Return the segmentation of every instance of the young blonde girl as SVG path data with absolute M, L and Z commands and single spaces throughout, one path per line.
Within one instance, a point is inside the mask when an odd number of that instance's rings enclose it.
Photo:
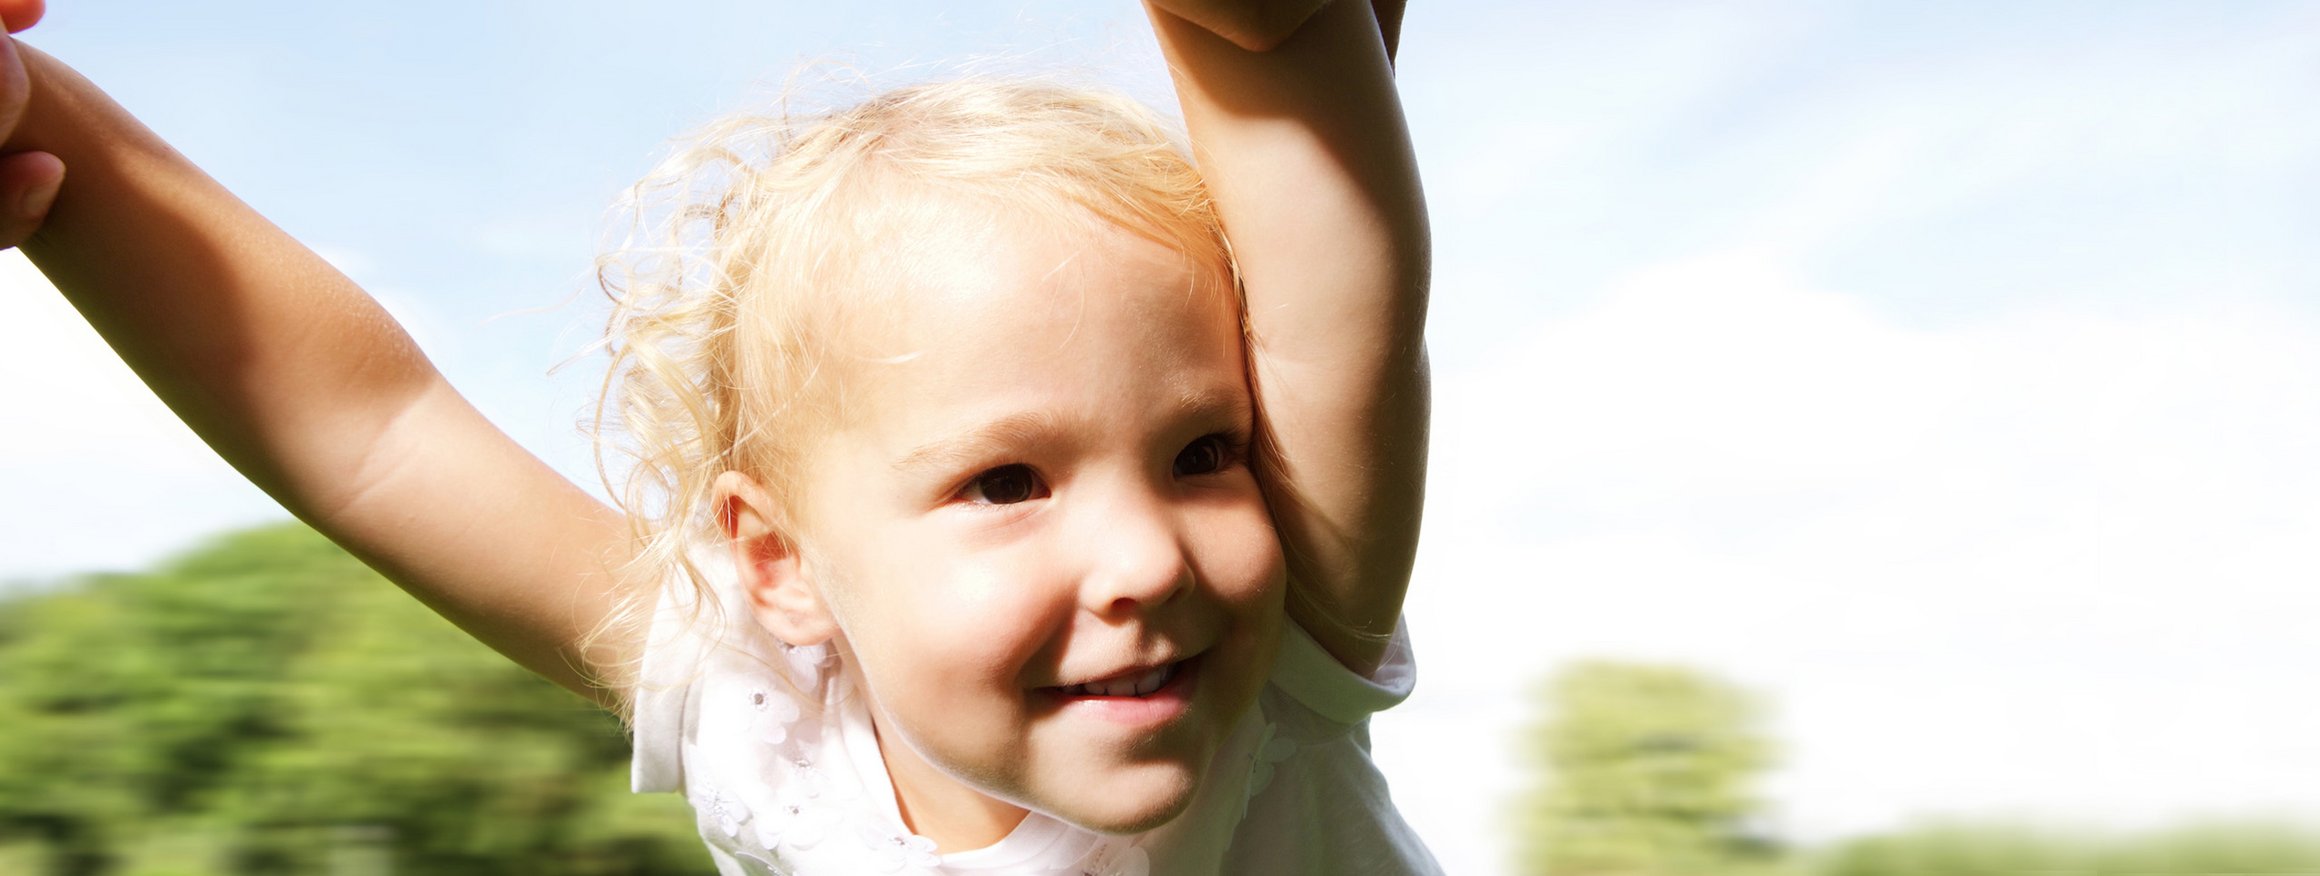
M 1434 870 L 1367 758 L 1367 715 L 1408 695 L 1411 663 L 1397 622 L 1415 539 L 1424 450 L 1425 221 L 1389 66 L 1394 10 L 1343 0 L 1323 5 L 1155 2 L 1149 12 L 1175 73 L 1199 174 L 1147 113 L 1117 99 L 1033 83 L 963 82 L 904 90 L 819 118 L 730 121 L 658 179 L 678 201 L 667 225 L 604 266 L 616 303 L 607 420 L 637 462 L 619 510 L 602 506 L 507 440 L 459 398 L 367 296 L 221 190 L 60 64 L 18 45 L 31 90 L 0 166 L 0 194 L 38 195 L 59 157 L 72 174 L 26 251 L 166 401 L 256 484 L 447 617 L 520 663 L 633 719 L 638 789 L 684 792 L 721 872 L 1399 873 Z

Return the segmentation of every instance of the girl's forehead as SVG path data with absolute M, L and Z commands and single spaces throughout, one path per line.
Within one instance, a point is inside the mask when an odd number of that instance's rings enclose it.
M 892 307 L 880 308 L 856 323 L 845 361 L 847 420 L 873 419 L 924 424 L 1043 410 L 1063 418 L 1090 412 L 1121 417 L 1137 405 L 1181 406 L 1182 398 L 1246 393 L 1238 307 L 1183 254 L 1121 230 L 1100 230 L 1084 234 L 995 238 L 972 259 L 954 259 L 913 278 Z
M 1230 383 L 1244 393 L 1239 306 L 1228 268 L 1083 212 L 1066 216 L 955 205 L 907 211 L 908 221 L 881 224 L 872 238 L 855 240 L 862 257 L 825 275 L 833 282 L 805 293 L 823 300 L 806 308 L 814 332 L 790 334 L 767 322 L 762 338 L 794 337 L 796 356 L 770 347 L 767 355 L 802 362 L 802 381 L 768 381 L 799 388 L 782 406 L 794 412 L 807 407 L 820 426 L 789 434 L 812 444 L 818 434 L 841 440 L 878 420 L 930 421 L 931 415 L 969 404 L 1031 406 L 1074 387 L 1087 388 L 1091 368 L 1108 363 L 1130 363 L 1107 372 L 1115 385 L 1127 382 L 1126 374 L 1174 374 L 1196 363 L 1211 372 L 1230 367 Z M 1122 394 L 1133 387 L 1109 386 L 1104 392 Z
M 1238 319 L 1237 307 L 1224 272 L 1162 242 L 1101 222 L 1030 222 L 1017 219 L 923 240 L 887 258 L 900 257 L 851 308 L 846 332 L 853 356 L 869 361 L 902 362 L 996 345 L 1019 356 L 1036 356 L 1068 347 L 1111 342 L 1162 345 L 1185 342 L 1184 325 Z

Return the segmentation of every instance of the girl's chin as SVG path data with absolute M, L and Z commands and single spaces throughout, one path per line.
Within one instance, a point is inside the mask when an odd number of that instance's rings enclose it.
M 1119 835 L 1137 834 L 1160 827 L 1180 816 L 1189 808 L 1197 794 L 1198 782 L 1195 776 L 1185 775 L 1179 783 L 1154 783 L 1162 786 L 1131 789 L 1123 788 L 1113 792 L 1100 791 L 1093 787 L 1084 785 L 1075 790 L 1075 795 L 1084 799 L 1065 803 L 1069 812 L 1047 811 L 1053 816 L 1082 828 L 1100 833 Z M 1085 801 L 1085 808 L 1070 804 Z M 1134 806 L 1122 806 L 1131 802 L 1142 804 Z

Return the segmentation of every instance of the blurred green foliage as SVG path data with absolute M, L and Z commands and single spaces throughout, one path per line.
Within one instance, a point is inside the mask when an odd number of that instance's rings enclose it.
M 307 528 L 292 524 L 228 535 L 151 573 L 98 577 L 0 602 L 0 873 L 147 876 L 316 873 L 698 873 L 707 865 L 688 810 L 675 796 L 627 793 L 627 742 L 615 719 L 484 648 Z
M 1788 848 L 1771 836 L 1753 785 L 1771 761 L 1772 746 L 1756 727 L 1761 716 L 1755 698 L 1728 682 L 1683 667 L 1595 661 L 1573 665 L 1542 684 L 1536 701 L 1544 716 L 1523 739 L 1537 781 L 1517 802 L 1518 868 L 1526 876 L 2154 876 L 2312 876 L 2320 873 L 2320 832 L 2300 824 L 2255 820 L 2206 822 L 2139 832 L 2103 832 L 1997 821 L 1931 823 L 1806 849 Z
M 1756 729 L 1756 707 L 1738 687 L 1680 667 L 1591 661 L 1572 666 L 1549 681 L 1538 694 L 1547 719 L 1529 736 L 1530 758 L 1543 780 L 1522 802 L 1519 813 L 1523 872 L 1556 876 L 1676 876 L 1746 872 L 1777 863 L 1779 855 L 1750 821 L 1760 808 L 1751 784 L 1771 759 L 1771 744 Z
M 2010 876 L 2015 873 L 2048 876 L 2282 876 L 2320 873 L 2320 832 L 2292 824 L 2248 821 L 2206 823 L 2134 833 L 2075 831 L 1993 822 L 1930 824 L 1904 830 L 1841 842 L 1811 858 L 1810 876 Z

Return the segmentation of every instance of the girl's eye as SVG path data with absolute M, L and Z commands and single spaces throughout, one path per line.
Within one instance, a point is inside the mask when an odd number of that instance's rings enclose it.
M 961 497 L 974 504 L 1011 505 L 1039 498 L 1044 490 L 1036 474 L 1028 466 L 1018 464 L 998 467 L 981 473 L 968 483 L 962 492 Z
M 1217 473 L 1231 465 L 1233 449 L 1221 435 L 1209 435 L 1196 440 L 1179 452 L 1173 463 L 1173 473 L 1180 477 L 1197 476 Z

